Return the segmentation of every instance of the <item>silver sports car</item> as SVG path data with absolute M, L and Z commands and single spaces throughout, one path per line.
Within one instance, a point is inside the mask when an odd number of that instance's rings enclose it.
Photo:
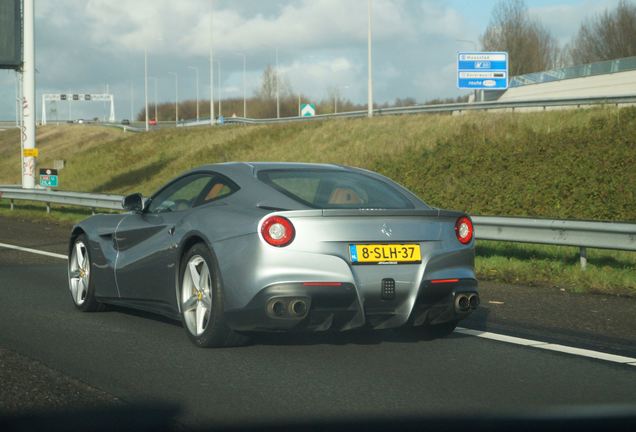
M 77 309 L 94 312 L 109 304 L 138 308 L 181 320 L 190 339 L 198 346 L 225 346 L 246 343 L 251 332 L 348 330 L 364 326 L 375 329 L 409 326 L 438 337 L 447 334 L 480 303 L 474 269 L 473 222 L 466 214 L 431 208 L 405 188 L 383 176 L 366 170 L 334 165 L 289 163 L 228 163 L 202 166 L 175 178 L 145 201 L 139 193 L 124 197 L 125 214 L 95 215 L 74 226 L 69 243 L 69 288 Z

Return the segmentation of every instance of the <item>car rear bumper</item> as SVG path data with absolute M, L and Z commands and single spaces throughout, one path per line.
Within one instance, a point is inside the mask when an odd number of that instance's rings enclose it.
M 405 315 L 402 303 L 389 299 L 371 302 L 365 307 L 352 283 L 330 283 L 323 285 L 318 284 L 290 283 L 274 284 L 263 289 L 243 308 L 224 312 L 227 322 L 236 331 L 342 331 L 365 326 L 377 329 L 399 327 L 403 325 L 417 326 L 431 325 L 460 320 L 467 317 L 478 304 L 477 281 L 473 279 L 457 279 L 456 281 L 438 283 L 428 280 L 422 281 L 417 298 L 409 313 Z M 459 308 L 459 300 L 464 298 L 468 299 L 471 295 L 475 307 Z

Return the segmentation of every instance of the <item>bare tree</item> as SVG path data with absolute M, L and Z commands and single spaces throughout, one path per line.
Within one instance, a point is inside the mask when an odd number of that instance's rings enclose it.
M 591 19 L 586 20 L 581 26 L 577 34 L 567 48 L 567 62 L 572 65 L 627 57 L 636 56 L 636 5 L 625 0 L 621 0 L 614 11 L 607 10 Z
M 272 100 L 276 98 L 277 84 L 280 98 L 288 98 L 292 93 L 291 85 L 288 80 L 274 68 L 270 65 L 268 65 L 263 72 L 261 84 L 261 87 L 258 93 L 259 97 L 265 100 Z
M 538 21 L 531 18 L 524 0 L 500 0 L 494 7 L 491 20 L 485 32 L 480 39 L 483 49 L 487 51 L 506 51 L 509 55 L 509 72 L 511 76 L 551 69 L 555 67 L 559 54 L 559 46 L 553 35 Z

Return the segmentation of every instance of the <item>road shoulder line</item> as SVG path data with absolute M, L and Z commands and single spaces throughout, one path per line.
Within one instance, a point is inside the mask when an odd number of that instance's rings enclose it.
M 59 254 L 51 252 L 42 251 L 34 249 L 17 246 L 3 243 L 0 243 L 0 247 L 10 249 L 36 254 L 67 260 L 69 258 L 65 255 Z
M 605 353 L 601 352 L 545 342 L 521 338 L 494 333 L 458 327 L 454 332 L 458 333 L 483 338 L 518 345 L 547 350 L 560 352 L 578 356 L 596 359 L 633 366 L 636 366 L 636 358 L 629 357 Z

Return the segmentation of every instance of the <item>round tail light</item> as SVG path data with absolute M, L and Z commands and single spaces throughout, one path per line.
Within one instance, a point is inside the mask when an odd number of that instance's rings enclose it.
M 285 247 L 293 241 L 295 234 L 295 230 L 293 224 L 287 218 L 280 216 L 271 216 L 263 221 L 261 228 L 261 233 L 264 240 L 270 245 L 278 247 Z
M 474 230 L 472 222 L 470 218 L 466 216 L 461 216 L 463 217 L 458 218 L 455 224 L 455 231 L 458 241 L 463 244 L 468 244 L 472 239 L 474 234 Z

